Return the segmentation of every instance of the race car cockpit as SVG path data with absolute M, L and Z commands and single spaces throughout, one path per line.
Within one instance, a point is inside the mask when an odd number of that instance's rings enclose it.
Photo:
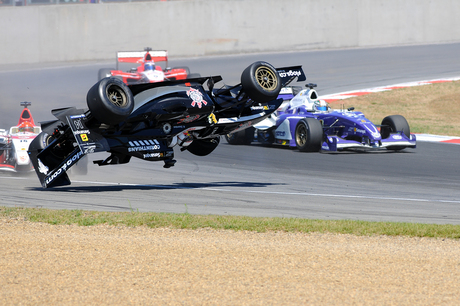
M 328 104 L 325 100 L 320 100 L 318 96 L 316 91 L 312 88 L 316 86 L 315 84 L 306 84 L 310 88 L 302 90 L 296 94 L 293 98 L 284 102 L 278 110 L 277 114 L 284 113 L 295 114 L 299 114 L 307 112 L 327 112 L 331 109 Z

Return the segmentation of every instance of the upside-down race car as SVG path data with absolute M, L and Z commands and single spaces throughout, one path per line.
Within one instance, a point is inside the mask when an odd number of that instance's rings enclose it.
M 125 84 L 150 83 L 175 80 L 183 80 L 187 78 L 195 78 L 201 76 L 198 74 L 190 74 L 190 69 L 187 67 L 181 67 L 169 68 L 167 51 L 164 50 L 154 51 L 150 48 L 145 48 L 145 51 L 123 51 L 117 52 L 116 69 L 104 68 L 100 69 L 98 73 L 98 80 L 111 76 L 120 78 Z M 131 68 L 126 72 L 119 69 L 120 63 L 127 63 L 138 64 L 136 68 Z
M 339 151 L 353 149 L 362 149 L 366 150 L 377 149 L 399 150 L 416 147 L 416 136 L 410 133 L 410 128 L 406 119 L 400 115 L 385 116 L 380 125 L 375 125 L 360 112 L 354 111 L 353 107 L 346 109 L 332 110 L 324 100 L 319 99 L 315 90 L 316 84 L 306 84 L 309 88 L 303 90 L 297 86 L 283 87 L 279 97 L 285 100 L 278 110 L 262 122 L 255 124 L 253 128 L 226 135 L 227 143 L 232 144 L 249 144 L 254 141 L 266 144 L 278 144 L 296 148 L 301 151 L 307 152 L 330 151 Z
M 173 147 L 178 146 L 198 156 L 207 156 L 219 145 L 220 136 L 250 127 L 273 113 L 284 101 L 277 98 L 281 88 L 296 78 L 301 82 L 306 79 L 300 66 L 275 69 L 267 62 L 255 62 L 246 68 L 241 75 L 241 83 L 234 86 L 224 86 L 219 89 L 214 89 L 215 83 L 223 79 L 219 76 L 214 76 L 175 81 L 127 85 L 120 80 L 112 77 L 102 79 L 89 90 L 87 96 L 88 110 L 69 108 L 51 110 L 57 120 L 42 123 L 43 132 L 37 136 L 30 146 L 28 151 L 41 184 L 44 188 L 71 184 L 66 171 L 88 153 L 106 151 L 111 154 L 104 160 L 92 161 L 100 166 L 128 163 L 133 156 L 147 161 L 164 161 L 164 167 L 169 168 L 175 164 Z
M 21 113 L 18 124 L 10 128 L 8 131 L 4 129 L 0 130 L 0 170 L 3 170 L 15 172 L 25 172 L 34 170 L 31 163 L 27 152 L 29 145 L 32 141 L 41 131 L 40 126 L 35 125 L 31 112 L 28 108 L 31 104 L 31 102 L 21 102 L 20 104 L 24 107 Z

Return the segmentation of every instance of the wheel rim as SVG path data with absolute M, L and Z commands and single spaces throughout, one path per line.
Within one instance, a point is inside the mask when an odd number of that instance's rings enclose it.
M 303 146 L 306 144 L 307 140 L 307 130 L 305 125 L 304 124 L 300 124 L 297 130 L 296 137 L 296 142 L 299 146 Z
M 271 91 L 271 90 L 275 90 L 277 88 L 278 82 L 277 78 L 274 72 L 266 67 L 262 66 L 262 67 L 257 68 L 255 73 L 256 79 L 258 83 L 263 89 Z
M 124 92 L 120 87 L 115 85 L 112 85 L 107 87 L 107 96 L 110 102 L 117 107 L 121 108 L 126 106 L 127 104 L 127 100 L 126 96 Z

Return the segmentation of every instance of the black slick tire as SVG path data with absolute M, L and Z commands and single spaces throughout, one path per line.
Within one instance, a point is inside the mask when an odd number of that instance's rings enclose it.
M 381 136 L 383 140 L 389 137 L 391 133 L 403 132 L 405 136 L 410 137 L 410 129 L 409 125 L 407 121 L 403 116 L 399 115 L 393 115 L 385 117 L 382 121 L 381 126 Z M 386 148 L 389 150 L 401 150 L 407 147 L 405 146 L 391 146 Z
M 200 156 L 205 156 L 209 154 L 214 151 L 217 147 L 220 141 L 220 138 L 215 138 L 211 139 L 201 139 L 193 140 L 191 144 L 186 147 L 189 152 L 195 155 Z
M 254 138 L 254 127 L 250 127 L 243 130 L 228 134 L 225 135 L 225 138 L 228 143 L 232 145 L 250 145 Z
M 250 99 L 256 102 L 263 103 L 274 100 L 278 97 L 282 85 L 281 80 L 275 68 L 271 64 L 261 61 L 252 64 L 244 70 L 241 76 L 241 82 L 244 92 L 248 95 Z
M 302 152 L 319 152 L 321 148 L 323 140 L 323 131 L 321 123 L 317 120 L 313 118 L 305 118 L 298 121 L 295 130 L 295 140 L 297 149 Z
M 112 125 L 117 124 L 126 119 L 131 113 L 134 107 L 134 99 L 129 87 L 117 78 L 113 77 L 105 78 L 96 83 L 88 92 L 87 97 L 87 104 L 93 117 L 97 119 L 101 123 Z

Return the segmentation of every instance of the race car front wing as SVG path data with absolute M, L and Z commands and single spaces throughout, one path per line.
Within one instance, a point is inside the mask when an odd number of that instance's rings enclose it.
M 405 135 L 401 133 L 395 133 L 386 138 L 374 143 L 366 142 L 360 142 L 352 140 L 348 140 L 334 135 L 328 135 L 322 145 L 321 150 L 326 151 L 337 151 L 351 149 L 360 149 L 373 150 L 393 148 L 416 148 L 416 136 L 413 134 L 410 135 L 410 138 Z

